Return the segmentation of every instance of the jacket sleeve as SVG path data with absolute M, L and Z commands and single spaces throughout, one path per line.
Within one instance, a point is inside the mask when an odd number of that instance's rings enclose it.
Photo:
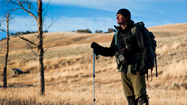
M 115 44 L 115 40 L 113 36 L 113 39 L 111 43 L 110 47 L 104 47 L 100 45 L 99 46 L 97 49 L 98 50 L 98 54 L 104 56 L 111 56 L 111 57 L 115 55 L 115 48 L 116 50 Z

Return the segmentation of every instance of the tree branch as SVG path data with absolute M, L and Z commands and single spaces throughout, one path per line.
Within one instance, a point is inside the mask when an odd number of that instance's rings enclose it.
M 48 1 L 47 6 L 45 13 L 43 17 L 44 17 L 44 19 L 47 14 L 47 12 L 50 1 Z
M 21 6 L 19 4 L 11 0 L 8 1 L 11 2 L 16 5 L 19 6 Z
M 32 47 L 26 42 L 29 47 L 32 51 L 37 58 L 37 55 L 34 51 Z
M 24 11 L 28 13 L 32 16 L 37 20 L 37 18 L 31 11 L 30 13 L 30 9 L 28 10 L 23 7 L 22 2 L 21 2 L 18 0 L 16 1 L 20 4 L 18 5 L 21 6 L 21 7 Z M 29 8 L 30 8 L 30 4 L 28 3 Z
M 2 29 L 0 29 L 0 31 L 6 32 L 8 32 Z
M 13 17 L 8 20 L 9 21 L 15 18 Z
M 10 9 L 6 11 L 9 13 L 13 11 L 15 11 L 22 8 L 14 8 L 16 9 Z
M 29 40 L 23 37 L 21 37 L 18 35 L 17 34 L 18 37 L 34 45 L 37 47 L 39 46 L 33 42 L 32 42 Z
M 25 24 L 30 31 L 33 31 L 27 26 L 29 25 Z M 34 34 L 37 38 L 37 34 L 35 33 Z
M 50 25 L 48 26 L 47 30 L 58 20 L 57 18 L 56 20 L 52 21 Z M 53 19 L 52 18 L 52 20 L 53 20 Z
M 47 47 L 44 51 L 45 53 L 48 49 L 49 48 L 53 47 L 59 43 L 57 42 L 61 42 L 60 41 L 63 37 L 65 34 L 65 32 L 60 39 L 53 45 L 49 47 Z

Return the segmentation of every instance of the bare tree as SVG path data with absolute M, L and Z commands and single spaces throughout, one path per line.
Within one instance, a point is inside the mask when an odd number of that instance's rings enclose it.
M 6 20 L 7 18 L 7 36 L 6 40 L 7 40 L 6 46 L 6 50 L 5 61 L 4 67 L 3 80 L 3 87 L 6 88 L 7 86 L 7 63 L 8 59 L 9 47 L 9 15 L 10 15 L 8 12 L 7 16 Z
M 7 65 L 8 61 L 9 47 L 9 38 L 10 40 L 9 35 L 10 37 L 9 32 L 9 21 L 13 19 L 14 18 L 10 18 L 10 13 L 12 12 L 7 13 L 5 14 L 7 27 L 5 31 L 5 29 L 0 29 L 0 31 L 5 32 L 7 33 L 6 42 L 6 49 L 5 60 L 4 67 L 3 71 L 4 69 L 3 76 L 3 87 L 6 88 L 7 88 Z
M 28 13 L 28 14 L 36 19 L 38 27 L 38 33 L 37 37 L 38 43 L 36 44 L 33 42 L 29 40 L 24 38 L 25 37 L 18 36 L 22 39 L 36 46 L 38 50 L 38 63 L 39 61 L 38 70 L 38 89 L 39 95 L 44 95 L 45 93 L 45 88 L 44 77 L 44 73 L 43 56 L 43 52 L 44 54 L 43 47 L 43 31 L 42 24 L 43 26 L 42 13 L 43 9 L 42 8 L 42 0 L 37 0 L 37 6 L 38 4 L 37 11 L 37 16 L 31 11 L 32 7 L 32 2 L 31 2 L 28 0 L 5 0 L 2 2 L 8 5 L 13 5 L 13 7 L 6 11 L 12 11 L 20 9 L 23 10 Z
M 44 80 L 44 74 L 43 59 L 43 52 L 44 54 L 43 49 L 43 37 L 42 22 L 43 24 L 42 19 L 42 2 L 41 0 L 37 0 L 38 6 L 37 15 L 38 13 L 37 23 L 38 21 L 38 56 L 39 64 L 38 69 L 40 73 L 39 72 L 40 76 L 39 75 L 40 80 L 38 82 L 38 86 L 39 88 L 37 89 L 41 89 L 39 91 L 40 95 L 44 95 L 45 88 L 44 85 L 45 87 Z

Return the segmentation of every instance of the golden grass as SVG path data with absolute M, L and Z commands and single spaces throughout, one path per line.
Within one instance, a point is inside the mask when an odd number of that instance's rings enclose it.
M 0 95 L 0 99 L 7 98 L 7 99 L 11 98 L 13 100 L 28 100 L 32 99 L 40 103 L 54 103 L 58 104 L 62 102 L 66 105 L 89 105 L 93 104 L 93 72 L 92 49 L 90 48 L 90 44 L 93 40 L 92 41 L 92 37 L 96 42 L 99 37 L 99 44 L 106 47 L 110 46 L 111 35 L 106 35 L 102 36 L 99 34 L 95 34 L 89 37 L 87 34 L 79 34 L 75 36 L 76 34 L 71 33 L 71 35 L 66 34 L 64 39 L 60 43 L 60 44 L 48 49 L 44 54 L 45 80 L 45 97 L 38 96 L 38 92 L 36 85 L 38 80 L 37 76 L 38 76 L 37 70 L 38 66 L 37 60 L 33 60 L 28 56 L 33 57 L 31 50 L 23 48 L 17 49 L 19 47 L 15 47 L 14 50 L 10 50 L 10 56 L 8 66 L 8 73 L 11 68 L 18 68 L 24 71 L 30 71 L 30 74 L 25 74 L 12 76 L 8 75 L 8 85 L 14 87 L 10 87 L 5 90 L 5 89 L 0 88 L 1 93 Z M 153 82 L 147 82 L 147 91 L 150 98 L 150 105 L 187 105 L 186 97 L 187 99 L 187 84 L 186 80 L 187 78 L 187 62 L 186 57 L 187 41 L 186 43 L 187 37 L 186 36 L 168 37 L 156 38 L 158 47 L 156 51 L 157 55 L 158 69 L 158 78 L 155 77 L 155 68 L 153 71 Z M 105 57 L 99 56 L 99 58 L 96 62 L 95 71 L 96 75 L 95 79 L 96 99 L 96 105 L 126 105 L 127 101 L 124 95 L 121 80 L 120 74 L 117 69 L 116 63 L 114 57 Z M 49 41 L 50 42 L 50 38 L 56 38 L 51 36 L 51 34 L 46 34 L 46 42 Z M 0 74 L 4 73 L 2 72 L 3 64 L 1 61 L 0 70 Z M 57 39 L 61 37 L 62 33 L 54 33 L 57 35 Z M 2 75 L 0 79 L 0 84 L 3 84 L 2 79 L 3 81 Z M 48 45 L 54 45 L 54 43 L 49 43 Z M 103 37 L 106 37 L 106 40 L 102 40 Z M 151 75 L 149 75 L 149 80 L 151 79 Z M 84 38 L 85 42 L 81 42 Z M 2 51 L 1 58 L 4 53 Z M 69 42 L 73 42 L 70 45 Z M 22 86 L 20 87 L 15 87 L 16 86 Z M 82 39 L 83 35 L 85 37 Z
M 83 87 L 78 89 L 77 88 L 69 87 L 70 89 L 64 91 L 59 89 L 64 87 L 62 86 L 64 85 L 60 85 L 56 86 L 47 86 L 46 89 L 46 95 L 44 96 L 38 96 L 37 93 L 37 88 L 29 87 L 30 91 L 29 92 L 28 88 L 11 88 L 7 89 L 5 94 L 4 92 L 2 93 L 0 98 L 4 98 L 6 96 L 8 100 L 10 96 L 12 99 L 13 100 L 26 100 L 30 101 L 30 99 L 34 100 L 39 103 L 52 103 L 56 104 L 62 101 L 67 104 L 76 105 L 80 104 L 81 105 L 89 105 L 93 104 L 93 97 L 92 88 L 91 86 L 87 87 Z M 149 100 L 151 105 L 164 105 L 168 104 L 171 105 L 185 105 L 185 103 L 187 103 L 186 97 L 187 97 L 186 91 L 182 90 L 175 91 L 169 90 L 161 90 L 155 89 L 153 90 L 148 90 L 149 95 L 150 99 Z M 99 87 L 102 89 L 96 88 L 95 96 L 96 100 L 95 103 L 101 105 L 99 104 L 114 105 L 125 105 L 127 104 L 127 100 L 124 97 L 124 95 L 122 91 L 122 88 L 115 88 Z M 1 89 L 1 91 L 5 91 L 6 90 Z
M 179 62 L 175 62 L 174 60 L 173 64 L 167 65 L 165 68 L 165 70 L 162 75 L 163 78 L 171 78 L 169 79 L 174 78 L 172 79 L 177 78 L 181 78 L 187 74 L 187 60 L 182 60 Z
M 171 45 L 164 44 L 162 47 L 156 49 L 156 53 L 159 54 L 163 54 L 168 53 L 172 51 L 177 50 L 183 48 L 181 46 L 182 42 L 175 42 Z

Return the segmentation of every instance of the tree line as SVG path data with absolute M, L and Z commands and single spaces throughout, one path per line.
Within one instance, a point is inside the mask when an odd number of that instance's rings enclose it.
M 10 36 L 15 37 L 17 37 L 19 35 L 25 35 L 33 33 L 38 33 L 38 31 L 27 31 L 23 32 L 24 31 L 20 32 L 10 33 Z M 107 33 L 116 32 L 116 30 L 111 28 L 110 29 L 109 27 L 107 32 L 103 32 L 102 30 L 95 30 L 95 33 Z M 92 33 L 92 31 L 88 29 L 79 29 L 76 31 L 71 31 L 74 32 L 79 32 L 88 33 Z M 6 37 L 5 37 L 1 39 L 0 40 L 1 41 L 2 41 L 6 39 Z M 47 33 L 49 32 L 46 30 L 42 32 Z
M 24 31 L 20 32 L 10 33 L 9 36 L 13 37 L 17 37 L 19 35 L 25 35 L 33 33 L 38 33 L 38 31 L 27 31 L 23 32 Z M 2 41 L 6 39 L 6 37 L 5 37 L 1 39 L 0 40 L 1 41 Z M 44 33 L 48 33 L 48 31 L 46 30 L 44 31 L 42 32 Z
M 20 32 L 10 33 L 10 37 L 11 36 L 23 35 L 33 33 L 38 33 L 38 31 L 28 31 L 22 32 L 24 31 Z M 49 32 L 46 30 L 42 32 L 47 33 Z
M 103 32 L 102 30 L 95 30 L 95 33 L 107 33 L 116 32 L 116 30 L 111 28 L 110 29 L 109 27 L 107 32 Z M 81 32 L 88 33 L 92 33 L 91 29 L 90 31 L 89 28 L 85 29 L 79 29 L 76 31 L 73 30 L 72 32 Z

